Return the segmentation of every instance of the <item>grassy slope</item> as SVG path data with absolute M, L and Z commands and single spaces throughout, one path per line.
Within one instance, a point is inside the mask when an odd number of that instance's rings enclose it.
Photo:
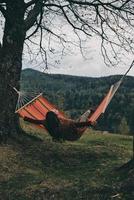
M 65 143 L 56 143 L 52 142 L 49 136 L 44 136 L 43 132 L 38 133 L 38 137 L 42 137 L 43 141 L 33 140 L 35 139 L 20 136 L 19 142 L 17 142 L 10 140 L 7 145 L 0 146 L 0 199 L 4 200 L 8 199 L 13 200 L 19 200 L 34 199 L 39 200 L 56 199 L 61 200 L 65 199 L 69 200 L 80 199 L 90 200 L 127 199 L 134 199 L 134 193 L 131 191 L 120 191 L 119 188 L 126 175 L 127 174 L 121 174 L 115 169 L 130 159 L 132 152 L 131 143 L 132 145 L 132 139 L 131 137 L 108 134 L 91 133 L 87 132 L 79 141 L 72 143 L 67 142 Z M 117 196 L 113 197 L 112 196 L 117 194 Z

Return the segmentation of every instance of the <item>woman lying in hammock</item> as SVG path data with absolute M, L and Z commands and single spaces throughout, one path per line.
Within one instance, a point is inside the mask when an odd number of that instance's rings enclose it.
M 54 112 L 50 111 L 46 113 L 46 119 L 42 120 L 38 120 L 26 117 L 25 116 L 24 120 L 35 124 L 42 125 L 45 127 L 54 140 L 65 140 L 74 141 L 80 138 L 87 127 L 95 125 L 95 123 L 91 123 L 91 122 L 85 120 L 89 117 L 89 113 L 86 112 L 84 116 L 83 114 L 79 121 L 77 121 L 69 119 L 63 118 L 59 118 Z

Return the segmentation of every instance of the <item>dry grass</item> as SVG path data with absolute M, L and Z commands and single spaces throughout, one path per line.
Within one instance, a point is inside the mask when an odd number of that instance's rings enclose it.
M 29 126 L 23 124 L 23 128 L 30 134 L 42 139 L 41 141 L 25 136 L 20 136 L 17 141 L 9 140 L 7 145 L 0 146 L 0 199 L 5 200 L 27 200 L 31 199 L 40 200 L 46 199 L 63 200 L 88 199 L 92 200 L 125 199 L 129 200 L 134 195 L 132 191 L 127 192 L 127 190 L 124 192 L 120 190 L 120 186 L 126 175 L 117 172 L 116 169 L 131 158 L 132 150 L 131 146 L 132 142 L 132 138 L 130 137 L 108 134 L 94 133 L 88 132 L 78 141 L 73 143 L 69 142 L 61 143 L 56 143 L 52 142 L 50 137 L 41 130 L 36 130 Z M 117 194 L 117 196 L 111 197 Z

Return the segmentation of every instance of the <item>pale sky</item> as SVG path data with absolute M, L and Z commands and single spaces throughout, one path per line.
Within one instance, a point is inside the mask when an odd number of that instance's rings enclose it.
M 109 67 L 105 65 L 104 60 L 101 53 L 101 43 L 100 38 L 92 33 L 92 36 L 89 40 L 84 34 L 80 32 L 80 36 L 82 40 L 83 41 L 82 46 L 84 50 L 84 53 L 83 53 L 86 58 L 84 59 L 81 54 L 80 49 L 76 47 L 79 43 L 79 39 L 75 34 L 72 27 L 68 25 L 64 19 L 59 17 L 58 18 L 54 18 L 54 23 L 50 26 L 53 32 L 61 36 L 70 42 L 69 44 L 63 44 L 67 46 L 67 50 L 65 50 L 65 54 L 67 54 L 62 57 L 62 60 L 60 57 L 62 46 L 59 42 L 56 41 L 56 38 L 51 38 L 50 42 L 49 39 L 50 39 L 45 33 L 45 37 L 43 39 L 44 46 L 47 52 L 48 49 L 54 49 L 54 52 L 59 52 L 59 54 L 52 53 L 48 59 L 48 68 L 47 73 L 65 74 L 81 76 L 95 77 L 99 77 L 111 75 L 116 74 L 123 74 L 126 72 L 134 58 L 134 55 L 124 52 L 119 52 L 121 60 L 117 66 L 109 66 Z M 29 67 L 38 70 L 43 71 L 44 67 L 44 64 L 39 64 L 42 62 L 40 57 L 38 58 L 36 63 L 32 62 L 34 63 L 27 62 L 27 56 L 26 51 L 23 52 L 26 54 L 25 59 L 23 63 L 23 68 Z M 116 42 L 116 38 L 114 37 L 110 31 L 108 33 L 109 37 Z M 128 75 L 130 75 L 134 76 L 134 66 L 129 73 Z M 107 52 L 110 52 L 112 58 L 112 56 L 113 56 L 109 48 L 107 48 Z M 77 45 L 75 46 L 71 45 L 71 43 L 72 42 Z M 60 60 L 60 61 L 55 64 L 55 60 Z M 134 35 L 130 34 L 132 35 L 129 36 L 133 38 Z M 32 48 L 32 52 L 34 52 L 34 48 Z
M 83 58 L 80 52 L 79 48 L 74 47 L 70 45 L 70 49 L 68 50 L 67 55 L 63 56 L 61 60 L 59 55 L 53 54 L 52 58 L 51 59 L 48 63 L 48 68 L 49 68 L 46 72 L 50 73 L 63 74 L 75 75 L 79 76 L 98 77 L 106 76 L 116 74 L 123 74 L 126 72 L 134 58 L 134 55 L 126 53 L 122 56 L 122 62 L 121 62 L 116 66 L 115 67 L 111 66 L 109 67 L 105 65 L 100 49 L 100 42 L 98 38 L 93 36 L 91 39 L 86 41 L 86 45 L 84 42 L 84 47 L 86 47 L 86 53 L 84 53 L 84 54 L 86 58 Z M 66 34 L 67 40 L 70 40 L 70 37 L 76 44 L 78 41 L 78 37 L 76 40 L 76 34 L 74 37 L 74 34 L 69 26 L 65 23 L 64 27 L 60 22 L 58 26 L 53 27 L 55 32 L 59 34 L 60 33 L 64 35 Z M 44 64 L 39 64 L 42 62 L 41 58 L 36 60 L 36 62 L 29 62 L 28 54 L 26 50 L 24 49 L 23 65 L 23 69 L 26 68 L 32 68 L 36 70 L 43 71 L 44 69 Z M 59 51 L 61 47 L 58 42 L 56 43 L 52 42 L 52 47 L 53 47 Z M 128 74 L 129 75 L 134 76 L 134 66 Z M 58 63 L 54 66 L 51 65 L 58 59 L 59 61 L 60 59 L 60 63 Z M 3 30 L 1 28 L 0 31 L 0 42 L 2 38 L 2 34 Z M 48 38 L 43 38 L 45 45 Z M 34 47 L 31 48 L 33 54 L 34 51 Z
M 109 66 L 109 67 L 105 65 L 104 60 L 100 51 L 100 44 L 99 40 L 92 38 L 89 42 L 89 49 L 88 49 L 86 54 L 86 58 L 83 58 L 79 50 L 80 49 L 75 49 L 72 54 L 64 56 L 56 66 L 54 66 L 47 64 L 49 69 L 44 72 L 59 74 L 65 74 L 81 76 L 95 77 L 99 77 L 117 74 L 123 74 L 126 72 L 134 58 L 134 56 L 131 54 L 126 53 L 122 58 L 122 62 L 121 62 L 116 66 Z M 44 64 L 39 65 L 40 61 L 39 60 L 35 63 L 32 63 L 24 61 L 23 66 L 23 68 L 32 68 L 43 72 L 43 68 Z M 128 74 L 129 75 L 134 76 L 134 66 Z M 54 60 L 50 61 L 53 62 L 53 61 Z

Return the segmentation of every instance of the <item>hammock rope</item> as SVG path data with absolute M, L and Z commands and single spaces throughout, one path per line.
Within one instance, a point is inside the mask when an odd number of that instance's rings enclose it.
M 134 64 L 134 60 L 133 60 L 130 66 L 126 72 L 121 78 L 120 81 L 122 82 L 131 69 L 132 68 Z
M 35 99 L 35 95 L 36 96 L 40 93 L 34 92 L 29 92 L 21 91 L 17 91 L 18 95 L 18 101 L 17 102 L 15 111 L 16 111 L 32 100 L 34 97 Z

